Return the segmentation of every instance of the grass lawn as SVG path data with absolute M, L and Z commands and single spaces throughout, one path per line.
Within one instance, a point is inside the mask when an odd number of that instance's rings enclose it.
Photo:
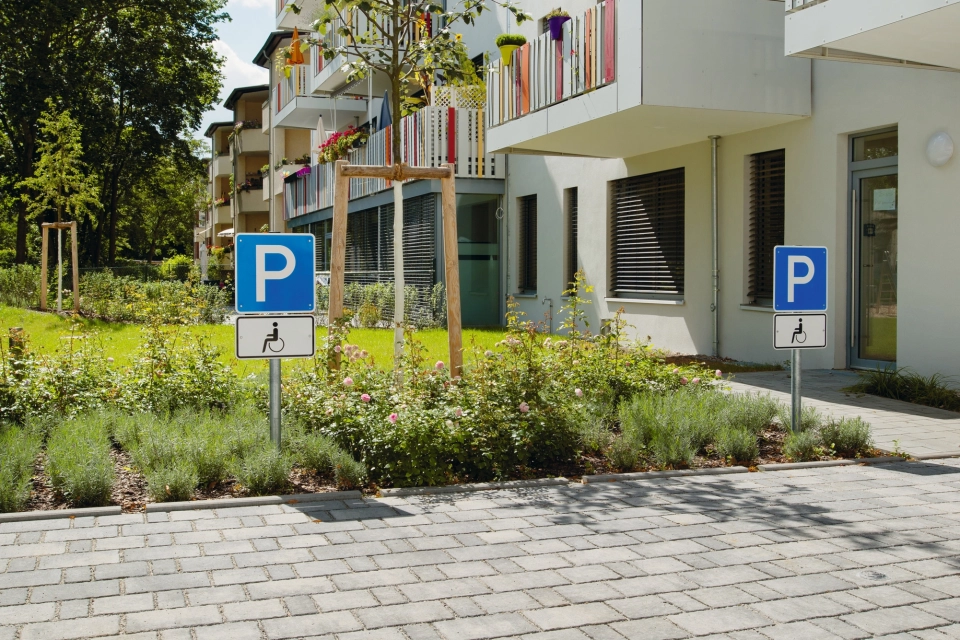
M 106 322 L 97 320 L 64 318 L 55 315 L 0 305 L 0 334 L 5 352 L 10 327 L 22 327 L 26 332 L 30 349 L 41 354 L 52 354 L 77 334 L 93 334 L 103 347 L 104 355 L 114 358 L 119 366 L 130 363 L 143 339 L 144 326 L 138 325 Z M 257 372 L 267 369 L 266 361 L 238 361 L 234 356 L 235 329 L 229 325 L 203 325 L 179 328 L 185 337 L 201 335 L 222 351 L 221 359 L 241 374 Z M 347 340 L 370 352 L 379 366 L 390 367 L 393 362 L 393 331 L 385 329 L 353 329 Z M 503 337 L 503 329 L 464 329 L 465 362 L 471 359 L 474 344 L 482 351 L 490 348 Z M 416 336 L 426 347 L 428 361 L 448 360 L 447 331 L 436 329 L 419 331 Z M 318 343 L 326 334 L 326 328 L 318 328 Z M 295 366 L 305 361 L 293 360 L 287 364 Z

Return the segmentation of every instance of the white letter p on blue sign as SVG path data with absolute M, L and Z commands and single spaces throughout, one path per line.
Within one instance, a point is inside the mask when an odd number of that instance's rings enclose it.
M 241 314 L 311 313 L 315 310 L 316 280 L 315 268 L 316 258 L 314 235 L 306 233 L 267 234 L 253 233 L 244 233 L 236 235 L 236 310 Z
M 257 302 L 266 302 L 266 280 L 283 280 L 292 274 L 296 266 L 296 258 L 290 249 L 282 245 L 256 245 L 256 293 L 255 298 Z M 286 262 L 283 268 L 279 270 L 268 270 L 266 266 L 266 254 L 278 254 L 283 256 Z
M 794 246 L 776 246 L 774 250 L 774 310 L 778 312 L 823 312 L 827 310 L 828 300 L 828 253 L 826 247 Z

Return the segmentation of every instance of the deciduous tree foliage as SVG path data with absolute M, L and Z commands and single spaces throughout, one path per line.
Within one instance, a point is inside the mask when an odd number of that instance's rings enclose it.
M 34 0 L 33 2 L 0 2 L 0 132 L 8 142 L 8 155 L 0 165 L 13 172 L 12 181 L 21 191 L 28 188 L 38 160 L 38 121 L 48 98 L 68 108 L 81 126 L 85 159 L 97 179 L 100 196 L 95 212 L 81 223 L 81 246 L 84 263 L 98 265 L 117 261 L 121 230 L 137 228 L 137 220 L 120 220 L 125 211 L 135 218 L 141 214 L 122 206 L 162 162 L 180 162 L 183 168 L 198 174 L 203 170 L 183 134 L 198 127 L 204 112 L 214 103 L 220 89 L 222 60 L 212 49 L 216 24 L 227 17 L 222 10 L 226 0 Z M 14 214 L 16 226 L 16 261 L 28 260 L 28 214 L 25 201 L 18 200 Z M 53 218 L 52 210 L 38 219 L 40 223 Z

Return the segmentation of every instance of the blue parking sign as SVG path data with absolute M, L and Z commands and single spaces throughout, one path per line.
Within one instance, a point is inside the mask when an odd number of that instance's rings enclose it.
M 304 233 L 272 234 L 244 233 L 236 236 L 236 292 L 237 312 L 242 314 L 261 313 L 308 313 L 314 311 L 316 295 L 315 284 L 315 239 L 313 235 Z
M 777 246 L 774 250 L 774 310 L 780 312 L 805 312 L 826 311 L 828 304 L 828 255 L 826 247 L 789 246 Z

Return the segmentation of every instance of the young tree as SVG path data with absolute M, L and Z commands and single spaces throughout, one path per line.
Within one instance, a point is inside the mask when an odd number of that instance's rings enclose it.
M 450 0 L 446 3 L 436 0 L 323 0 L 312 27 L 322 35 L 337 34 L 337 46 L 308 39 L 301 44 L 304 50 L 311 44 L 318 44 L 326 61 L 343 55 L 347 62 L 348 81 L 360 80 L 371 74 L 382 74 L 389 82 L 392 117 L 398 122 L 405 110 L 404 105 L 416 102 L 415 94 L 429 90 L 434 81 L 452 82 L 474 74 L 472 66 L 463 64 L 467 57 L 457 27 L 471 27 L 483 13 L 500 8 L 510 13 L 518 24 L 532 18 L 511 0 Z M 394 181 L 395 219 L 394 228 L 396 356 L 402 348 L 403 290 L 402 226 L 403 213 L 402 184 Z M 392 135 L 391 148 L 394 167 L 401 163 L 401 136 Z M 433 16 L 442 25 L 435 33 L 430 29 Z M 290 9 L 300 13 L 295 4 Z
M 63 222 L 64 214 L 71 215 L 75 220 L 90 214 L 98 204 L 98 189 L 82 160 L 81 128 L 72 117 L 69 111 L 59 109 L 52 100 L 47 100 L 47 107 L 38 120 L 41 137 L 38 146 L 40 157 L 36 164 L 34 175 L 21 181 L 28 213 L 37 218 L 52 210 L 56 211 L 56 223 Z M 57 309 L 62 312 L 62 230 L 57 228 L 58 280 Z

